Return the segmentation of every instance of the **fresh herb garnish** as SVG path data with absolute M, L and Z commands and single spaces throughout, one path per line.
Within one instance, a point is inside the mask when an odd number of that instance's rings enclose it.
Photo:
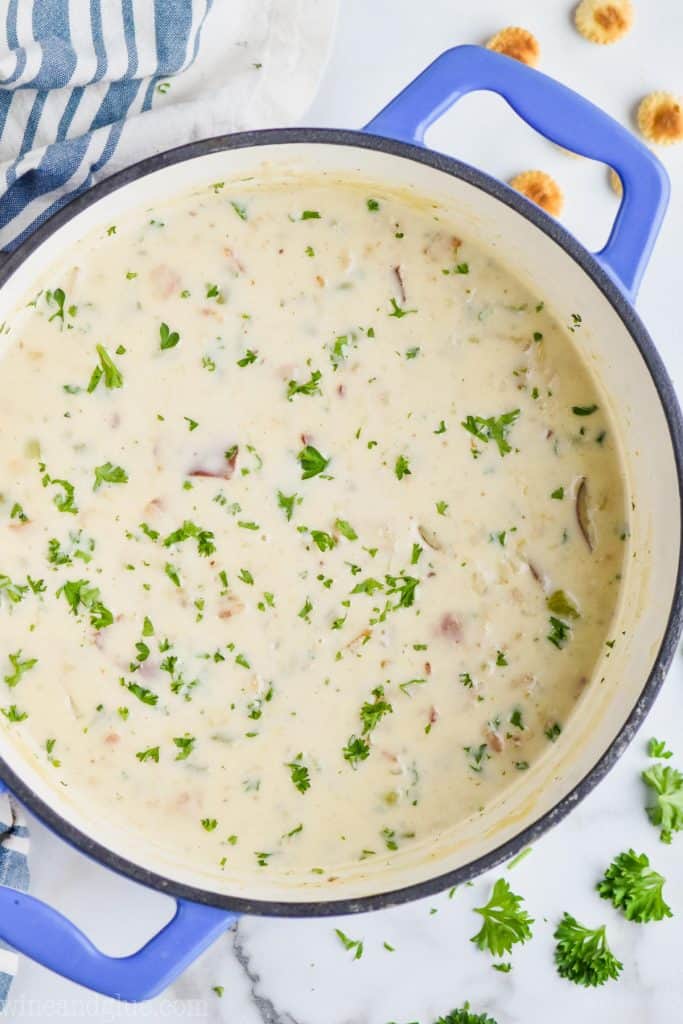
M 320 370 L 316 370 L 311 373 L 309 380 L 303 383 L 299 384 L 294 380 L 288 381 L 287 394 L 287 399 L 291 402 L 296 394 L 311 396 L 321 394 L 320 386 L 321 374 Z
M 404 455 L 400 454 L 396 460 L 394 470 L 395 475 L 400 482 L 406 475 L 411 475 L 411 471 L 408 459 Z
M 569 638 L 571 631 L 569 624 L 554 616 L 550 616 L 549 621 L 551 630 L 547 637 L 550 642 L 559 649 L 563 649 Z
M 557 943 L 555 951 L 555 962 L 560 976 L 585 987 L 596 987 L 604 984 L 610 979 L 618 979 L 623 965 L 612 953 L 607 943 L 605 925 L 592 930 L 581 924 L 566 911 L 554 934 Z
M 123 387 L 123 375 L 116 366 L 106 349 L 103 345 L 97 343 L 96 348 L 99 358 L 99 363 L 92 372 L 87 388 L 88 393 L 94 392 L 103 377 L 105 386 L 107 389 L 117 389 Z
M 88 580 L 82 579 L 65 582 L 56 592 L 58 597 L 63 594 L 69 605 L 72 614 L 77 615 L 81 606 L 89 613 L 91 625 L 96 629 L 105 628 L 113 623 L 113 615 L 110 610 L 106 608 L 100 598 L 100 592 L 98 588 L 90 584 Z
M 285 495 L 282 491 L 278 490 L 277 495 L 278 506 L 284 510 L 287 521 L 291 521 L 294 509 L 296 505 L 301 504 L 302 498 L 295 493 L 289 496 Z
M 673 833 L 683 830 L 683 774 L 673 767 L 655 764 L 642 773 L 642 779 L 652 791 L 652 801 L 647 808 L 648 816 L 652 824 L 661 829 L 660 839 L 667 844 L 671 843 Z
M 169 547 L 175 544 L 181 543 L 186 540 L 192 538 L 196 539 L 198 553 L 202 556 L 207 557 L 216 551 L 216 547 L 214 543 L 214 532 L 203 529 L 190 520 L 185 520 L 181 526 L 166 537 L 163 542 L 165 547 Z
M 298 753 L 293 761 L 286 764 L 290 771 L 291 780 L 296 789 L 303 794 L 311 787 L 309 769 L 302 763 L 303 753 Z
M 514 944 L 527 942 L 532 936 L 531 926 L 534 922 L 528 913 L 521 908 L 523 898 L 512 891 L 506 880 L 501 878 L 495 882 L 489 901 L 483 907 L 475 908 L 475 912 L 481 915 L 484 922 L 480 930 L 471 940 L 480 950 L 487 950 L 493 955 L 498 957 L 510 952 Z
M 11 688 L 15 687 L 20 681 L 23 675 L 38 663 L 38 658 L 29 658 L 22 661 L 22 650 L 20 649 L 15 652 L 7 654 L 13 670 L 13 673 L 4 676 L 5 683 Z
M 570 596 L 563 590 L 555 590 L 546 600 L 547 609 L 559 616 L 563 616 L 578 619 L 580 616 L 577 606 Z
M 665 741 L 654 738 L 651 738 L 648 743 L 647 750 L 648 756 L 652 758 L 665 759 L 669 759 L 673 756 L 673 752 L 667 748 Z
M 126 470 L 119 466 L 115 466 L 109 461 L 94 468 L 94 478 L 93 491 L 97 491 L 103 483 L 110 483 L 114 484 L 127 483 L 129 478 Z
M 151 761 L 155 763 L 159 762 L 160 747 L 158 745 L 136 753 L 136 758 L 141 762 Z
M 302 480 L 307 480 L 323 472 L 329 464 L 330 459 L 325 457 L 314 447 L 310 445 L 305 445 L 297 455 L 297 459 L 300 464 L 302 472 Z
M 196 743 L 196 739 L 188 734 L 186 734 L 182 737 L 174 737 L 173 740 L 174 745 L 179 749 L 175 759 L 177 761 L 184 760 L 188 758 L 194 749 Z
M 491 417 L 485 418 L 478 416 L 468 415 L 461 424 L 466 431 L 485 443 L 492 441 L 496 443 L 501 457 L 513 450 L 507 440 L 509 431 L 520 414 L 520 410 L 516 409 L 503 414 L 498 417 Z
M 355 940 L 348 937 L 344 932 L 339 929 L 335 928 L 335 933 L 344 947 L 345 950 L 354 952 L 353 960 L 359 960 L 363 954 L 363 942 L 360 940 Z
M 644 854 L 637 855 L 632 848 L 616 857 L 606 871 L 603 878 L 597 885 L 597 892 L 604 898 L 610 900 L 615 908 L 622 910 L 627 920 L 642 923 L 661 920 L 672 915 L 672 911 L 663 898 L 663 888 L 665 881 L 662 875 L 650 867 L 649 858 Z
M 343 749 L 343 758 L 347 761 L 354 767 L 369 756 L 370 750 L 370 745 L 364 738 L 352 735 Z
M 409 309 L 400 307 L 395 298 L 391 297 L 390 301 L 392 308 L 392 312 L 388 313 L 389 317 L 402 318 L 410 314 L 414 314 L 418 312 L 417 309 Z
M 155 706 L 158 702 L 158 696 L 150 690 L 134 682 L 127 682 L 123 679 L 119 680 L 123 686 L 139 700 L 143 703 L 149 706 Z
M 165 350 L 173 348 L 180 342 L 180 334 L 176 331 L 172 331 L 166 323 L 162 323 L 159 328 L 160 342 L 160 349 Z

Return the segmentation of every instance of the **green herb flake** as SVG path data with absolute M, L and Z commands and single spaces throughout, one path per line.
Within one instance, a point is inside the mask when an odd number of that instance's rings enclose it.
M 521 410 L 517 409 L 503 414 L 498 417 L 483 418 L 479 416 L 468 415 L 461 424 L 463 428 L 479 440 L 484 442 L 495 441 L 501 457 L 513 450 L 507 439 L 509 431 L 519 416 Z
M 32 669 L 38 662 L 38 658 L 32 658 L 22 659 L 22 650 L 20 649 L 15 652 L 7 655 L 13 670 L 10 674 L 4 676 L 5 683 L 11 688 L 15 687 L 21 680 L 24 674 Z
M 166 350 L 176 347 L 180 341 L 180 334 L 176 331 L 172 331 L 166 323 L 161 323 L 159 330 L 160 340 L 160 350 Z
M 314 447 L 310 445 L 305 445 L 297 455 L 297 460 L 300 464 L 302 472 L 302 480 L 310 479 L 322 473 L 329 466 L 330 459 L 325 457 Z
M 113 465 L 110 461 L 94 468 L 94 478 L 93 491 L 97 491 L 103 483 L 119 484 L 128 482 L 128 474 L 122 467 Z

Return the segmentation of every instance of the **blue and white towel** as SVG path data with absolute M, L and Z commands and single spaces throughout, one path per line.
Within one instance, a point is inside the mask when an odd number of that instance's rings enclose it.
M 93 183 L 150 154 L 195 139 L 246 128 L 271 127 L 290 124 L 301 116 L 310 102 L 324 64 L 334 24 L 337 0 L 5 0 L 0 12 L 0 249 L 7 250 L 24 238 L 47 216 Z
M 27 857 L 29 845 L 28 832 L 25 819 L 20 808 L 0 784 L 0 885 L 6 885 L 16 889 L 27 890 L 29 883 L 29 873 Z M 0 942 L 0 1012 L 4 1006 L 12 979 L 17 969 L 17 956 Z
M 246 128 L 274 127 L 294 123 L 309 106 L 324 66 L 334 26 L 337 0 L 6 0 L 0 7 L 0 250 L 10 250 L 56 210 L 97 181 L 148 155 L 193 140 Z M 0 785 L 0 884 L 28 888 L 28 833 L 21 811 Z M 0 1012 L 17 966 L 14 954 L 0 947 Z

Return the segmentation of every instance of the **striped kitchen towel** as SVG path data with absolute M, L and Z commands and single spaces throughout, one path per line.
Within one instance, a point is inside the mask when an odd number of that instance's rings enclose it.
M 25 819 L 20 808 L 9 796 L 0 783 L 0 885 L 6 885 L 16 889 L 27 890 L 29 883 L 29 874 L 27 858 L 29 842 Z M 0 942 L 0 1013 L 4 1007 L 12 980 L 17 970 L 17 956 Z
M 313 95 L 325 61 L 334 24 L 337 0 L 4 0 L 0 12 L 0 249 L 8 250 L 29 235 L 41 221 L 98 180 L 152 153 L 196 139 L 240 129 L 281 126 L 301 117 Z
M 191 141 L 241 129 L 275 127 L 292 123 L 302 116 L 314 95 L 326 58 L 335 22 L 337 0 L 5 0 L 0 6 L 0 250 L 11 250 L 51 214 L 95 182 L 153 153 Z M 0 885 L 28 888 L 28 834 L 21 812 L 0 783 Z M 0 946 L 0 1013 L 16 968 L 16 956 Z

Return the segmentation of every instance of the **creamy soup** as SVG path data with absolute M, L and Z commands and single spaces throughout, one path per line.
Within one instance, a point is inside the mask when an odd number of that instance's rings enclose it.
M 142 836 L 222 883 L 267 872 L 298 883 L 316 875 L 335 880 L 367 860 L 394 857 L 412 843 L 432 846 L 529 772 L 542 772 L 542 754 L 563 741 L 563 730 L 611 637 L 628 534 L 626 495 L 618 446 L 604 399 L 581 357 L 582 311 L 563 324 L 487 252 L 470 243 L 446 210 L 371 186 L 309 179 L 282 183 L 219 183 L 104 226 L 62 256 L 4 327 L 0 410 L 0 727 L 79 809 Z

